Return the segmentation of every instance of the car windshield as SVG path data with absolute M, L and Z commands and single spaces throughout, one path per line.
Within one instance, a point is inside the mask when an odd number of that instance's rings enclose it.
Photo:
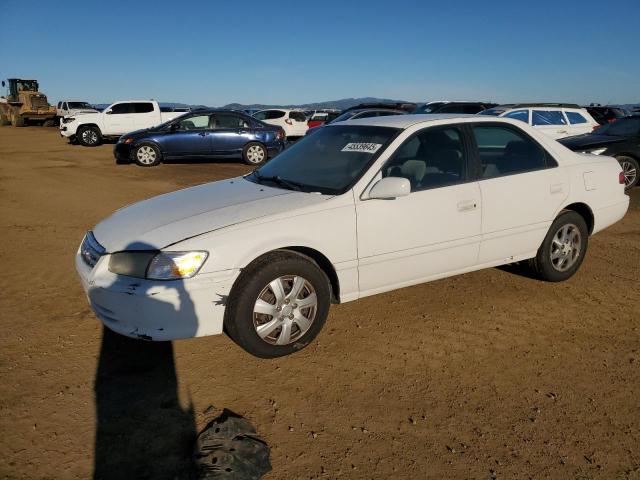
M 80 109 L 84 108 L 89 109 L 93 109 L 93 108 L 89 103 L 85 102 L 68 102 L 68 108 L 71 109 Z
M 612 123 L 608 123 L 597 128 L 594 132 L 599 135 L 616 136 L 622 136 L 626 137 L 640 135 L 640 117 L 635 117 L 631 118 L 622 118 Z
M 256 183 L 272 185 L 282 188 L 332 195 L 344 193 L 366 170 L 369 166 L 401 130 L 388 127 L 340 125 L 322 128 L 314 134 L 304 138 L 282 152 L 262 167 L 245 178 Z

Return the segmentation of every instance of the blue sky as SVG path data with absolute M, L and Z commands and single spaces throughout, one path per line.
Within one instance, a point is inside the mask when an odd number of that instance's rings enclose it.
M 352 97 L 372 96 L 419 101 L 443 99 L 474 99 L 490 101 L 552 101 L 617 103 L 640 102 L 639 0 L 436 1 L 335 1 L 331 0 L 193 1 L 24 1 L 0 0 L 0 77 L 18 76 L 38 78 L 50 101 L 69 98 L 100 102 L 132 98 L 144 98 L 219 106 L 230 102 L 253 103 L 302 103 Z

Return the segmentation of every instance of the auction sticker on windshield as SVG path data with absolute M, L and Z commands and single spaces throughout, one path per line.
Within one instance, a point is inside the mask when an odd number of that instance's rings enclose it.
M 368 153 L 372 154 L 378 151 L 379 148 L 382 147 L 382 144 L 374 143 L 349 143 L 344 146 L 341 152 L 355 152 Z

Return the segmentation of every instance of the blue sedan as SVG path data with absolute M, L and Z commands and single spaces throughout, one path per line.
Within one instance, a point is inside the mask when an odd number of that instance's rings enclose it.
M 189 113 L 158 126 L 129 133 L 121 137 L 114 148 L 114 154 L 117 163 L 135 163 L 144 167 L 156 166 L 164 160 L 176 160 L 190 158 L 238 158 L 250 165 L 259 165 L 283 150 L 285 135 L 281 127 L 266 124 L 243 113 L 229 110 L 217 110 L 209 109 Z

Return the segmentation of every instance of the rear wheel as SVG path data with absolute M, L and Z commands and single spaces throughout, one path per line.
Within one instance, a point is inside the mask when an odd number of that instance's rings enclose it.
M 563 281 L 573 276 L 580 266 L 586 253 L 588 241 L 588 229 L 584 218 L 574 211 L 564 211 L 553 222 L 535 258 L 530 261 L 530 265 L 533 271 L 542 279 L 553 282 Z
M 0 111 L 0 126 L 4 126 L 12 124 L 11 123 L 11 122 L 7 115 L 4 112 Z
M 225 314 L 225 330 L 236 343 L 248 352 L 261 358 L 272 358 L 290 354 L 307 346 L 318 334 L 325 322 L 330 306 L 330 286 L 328 278 L 315 262 L 310 258 L 294 252 L 276 251 L 264 256 L 243 270 L 231 293 Z
M 159 150 L 155 145 L 151 144 L 142 144 L 135 149 L 133 153 L 133 158 L 136 163 L 140 166 L 147 167 L 158 166 L 161 162 L 161 154 Z
M 55 120 L 53 119 L 47 119 L 43 124 L 44 127 L 51 127 L 55 126 Z
M 89 126 L 87 127 L 80 127 L 77 132 L 76 137 L 79 143 L 84 146 L 90 147 L 94 147 L 100 145 L 101 141 L 101 134 L 100 130 L 96 127 Z
M 264 163 L 267 159 L 268 154 L 266 148 L 261 143 L 251 142 L 246 145 L 243 150 L 242 155 L 243 159 L 246 164 L 253 165 L 255 166 Z
M 640 163 L 635 158 L 627 156 L 618 156 L 616 158 L 620 164 L 624 174 L 625 180 L 625 190 L 631 189 L 638 184 L 638 174 L 640 170 Z

